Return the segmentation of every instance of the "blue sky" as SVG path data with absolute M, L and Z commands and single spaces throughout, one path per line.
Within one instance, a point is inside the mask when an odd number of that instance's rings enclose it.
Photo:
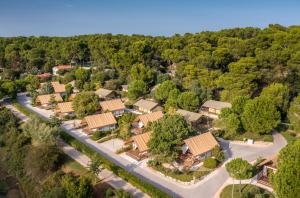
M 225 28 L 254 26 L 257 27 L 265 27 L 271 23 L 278 23 L 286 26 L 300 24 L 300 1 L 292 0 L 253 0 L 249 1 L 245 0 L 197 0 L 94 0 L 0 0 L 0 36 L 16 36 L 20 35 L 27 36 L 34 35 L 63 36 L 100 33 L 162 35 L 172 35 L 176 33 L 197 32 L 208 30 L 217 30 Z

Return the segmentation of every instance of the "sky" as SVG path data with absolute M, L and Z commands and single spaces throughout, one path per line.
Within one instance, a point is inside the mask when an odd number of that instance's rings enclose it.
M 243 27 L 258 27 L 263 28 L 276 23 L 286 26 L 293 25 L 300 25 L 300 1 L 294 0 L 189 0 L 0 0 L 0 36 L 10 37 L 15 36 L 68 36 L 86 34 L 106 33 L 121 34 L 137 34 L 170 36 L 176 33 L 183 34 L 188 32 L 192 33 L 204 31 L 213 31 L 226 28 Z

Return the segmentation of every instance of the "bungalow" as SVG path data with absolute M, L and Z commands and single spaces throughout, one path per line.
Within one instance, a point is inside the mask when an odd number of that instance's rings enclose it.
M 74 116 L 74 112 L 72 104 L 72 102 L 64 102 L 62 103 L 58 103 L 56 107 L 56 114 L 57 112 L 60 116 L 61 117 L 63 118 L 65 116 Z
M 201 113 L 202 113 L 207 116 L 213 118 L 218 118 L 218 115 L 220 115 L 222 109 L 225 108 L 231 108 L 231 104 L 227 102 L 216 101 L 214 100 L 208 100 L 210 101 L 206 101 L 201 107 Z
M 51 83 L 51 84 L 54 90 L 54 93 L 57 93 L 61 95 L 61 96 L 65 96 L 66 95 L 66 91 L 65 86 L 64 84 L 60 84 L 58 81 L 54 81 L 52 82 Z M 41 88 L 47 83 L 41 83 L 40 85 L 40 89 Z
M 50 73 L 45 73 L 36 75 L 38 78 L 42 79 L 46 79 L 52 77 L 52 74 Z
M 145 133 L 133 136 L 131 139 L 132 143 L 132 150 L 129 150 L 126 154 L 133 158 L 137 160 L 140 160 L 146 157 L 149 149 L 147 145 L 149 141 L 151 136 L 151 132 L 147 132 Z
M 203 119 L 201 119 L 203 115 L 199 113 L 192 112 L 181 109 L 179 109 L 175 112 L 181 115 L 185 118 L 186 122 L 190 124 L 193 128 L 197 128 L 197 127 L 201 121 Z
M 138 101 L 133 105 L 136 110 L 146 113 L 149 113 L 161 110 L 161 108 L 158 103 L 152 101 L 141 99 Z
M 113 113 L 113 115 L 117 117 L 122 115 L 125 111 L 126 108 L 124 104 L 121 99 L 114 99 L 112 100 L 104 101 L 100 102 L 100 106 L 101 106 L 103 112 L 109 111 Z
M 68 70 L 73 68 L 73 66 L 69 65 L 61 65 L 57 66 L 54 66 L 52 69 L 53 76 L 54 75 L 59 75 L 58 72 L 60 70 Z
M 117 121 L 116 120 L 111 112 L 106 113 L 98 114 L 87 116 L 81 121 L 81 125 L 87 127 L 82 130 L 86 133 L 89 134 L 90 134 L 96 131 L 108 131 L 116 128 Z
M 114 91 L 112 90 L 105 89 L 103 88 L 100 88 L 94 92 L 99 96 L 99 98 L 107 100 L 108 99 L 112 99 L 115 95 Z
M 212 134 L 212 133 L 208 132 L 201 134 L 187 139 L 183 141 L 185 144 L 183 145 L 182 150 L 183 154 L 185 154 L 189 151 L 192 155 L 193 159 L 200 160 L 204 159 L 211 156 L 212 154 L 212 149 L 217 146 L 219 146 L 218 142 L 216 140 Z
M 156 111 L 158 112 L 154 112 L 147 114 L 140 115 L 135 119 L 135 123 L 137 123 L 137 127 L 140 128 L 146 127 L 149 123 L 156 121 L 160 119 L 164 116 L 162 111 Z
M 63 100 L 60 94 L 49 94 L 45 95 L 41 95 L 37 96 L 36 101 L 35 101 L 37 105 L 37 106 L 41 106 L 42 107 L 47 108 L 51 107 L 52 104 L 50 104 L 51 102 L 51 97 L 53 97 L 55 102 L 63 102 Z

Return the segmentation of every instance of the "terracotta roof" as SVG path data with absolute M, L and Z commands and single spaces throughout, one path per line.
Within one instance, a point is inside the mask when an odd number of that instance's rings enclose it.
M 74 112 L 72 105 L 72 102 L 65 102 L 61 103 L 58 103 L 56 108 L 60 111 L 59 112 L 63 113 L 67 113 Z
M 158 103 L 152 101 L 141 99 L 135 103 L 134 106 L 136 106 L 150 111 L 159 105 L 158 104 Z
M 202 106 L 203 107 L 211 108 L 215 109 L 220 110 L 224 108 L 231 108 L 231 104 L 227 102 L 224 102 L 212 100 L 209 100 L 205 102 Z
M 65 89 L 65 85 L 64 84 L 60 84 L 58 81 L 54 81 L 53 83 L 52 81 L 52 85 L 54 89 L 55 94 L 56 93 L 62 93 L 66 91 Z
M 100 98 L 104 98 L 111 94 L 113 91 L 111 90 L 100 88 L 94 92 L 98 95 L 99 95 Z
M 197 156 L 211 150 L 216 146 L 219 145 L 215 138 L 214 137 L 210 132 L 208 132 L 190 138 L 183 141 L 185 142 L 193 156 Z
M 112 113 L 110 112 L 107 113 L 99 114 L 87 116 L 83 119 L 88 125 L 89 128 L 91 129 L 104 127 L 110 125 L 116 124 L 117 122 L 114 117 Z
M 105 101 L 100 102 L 100 105 L 103 111 L 111 111 L 122 110 L 126 108 L 124 104 L 121 99 L 115 99 L 111 100 Z
M 148 141 L 149 142 L 151 134 L 151 132 L 146 132 L 148 133 L 145 133 L 133 136 L 132 139 L 136 144 L 139 151 L 142 152 L 147 151 L 149 149 L 147 145 Z
M 137 118 L 137 120 L 141 121 L 146 126 L 148 123 L 156 121 L 160 119 L 164 116 L 162 111 L 158 111 L 156 112 L 149 113 L 147 114 L 139 115 Z
M 35 75 L 39 78 L 47 78 L 52 76 L 52 74 L 50 73 L 44 73 L 42 74 Z
M 41 103 L 42 105 L 45 104 L 49 104 L 50 99 L 52 95 L 54 96 L 56 102 L 63 102 L 63 100 L 61 96 L 60 95 L 60 94 L 48 94 L 46 95 L 41 95 L 37 96 L 36 101 Z
M 54 66 L 53 69 L 58 69 L 56 70 L 65 69 L 70 69 L 74 67 L 70 65 L 57 65 L 59 66 Z
M 62 93 L 66 91 L 65 89 L 65 85 L 64 84 L 60 84 L 58 81 L 55 81 L 51 82 L 51 84 L 53 88 L 55 93 Z M 41 82 L 40 87 L 42 87 L 46 84 L 48 83 L 42 83 Z
M 187 122 L 191 122 L 198 121 L 202 116 L 202 114 L 188 111 L 181 109 L 179 109 L 175 112 L 183 116 Z

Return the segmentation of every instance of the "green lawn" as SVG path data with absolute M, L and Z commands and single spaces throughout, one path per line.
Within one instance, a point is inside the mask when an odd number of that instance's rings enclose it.
M 236 198 L 245 198 L 243 197 L 252 198 L 258 197 L 269 198 L 275 198 L 275 196 L 270 192 L 262 188 L 249 184 L 241 184 L 243 185 L 235 184 L 234 187 L 233 197 Z M 227 185 L 223 190 L 220 195 L 220 198 L 231 198 L 232 196 L 232 186 L 234 185 Z M 241 195 L 239 191 L 239 190 L 241 187 Z M 259 196 L 260 195 L 262 196 Z
M 232 140 L 243 141 L 245 139 L 252 139 L 256 141 L 262 141 L 269 142 L 273 142 L 273 136 L 271 134 L 261 135 L 256 133 L 246 132 L 244 133 L 228 139 Z

